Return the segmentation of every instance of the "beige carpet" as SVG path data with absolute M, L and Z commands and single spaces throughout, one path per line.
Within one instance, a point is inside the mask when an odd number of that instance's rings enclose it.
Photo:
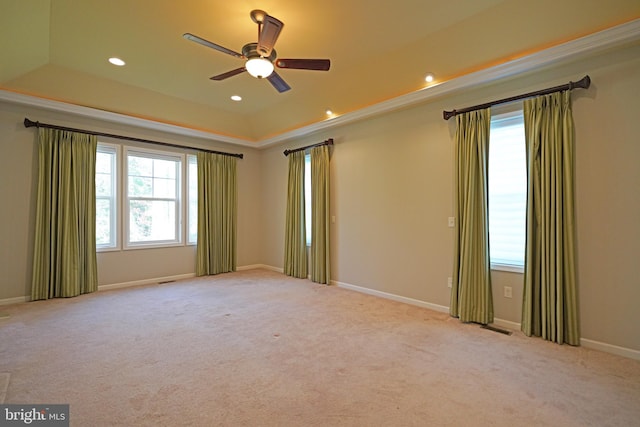
M 0 321 L 0 369 L 9 379 L 5 403 L 69 403 L 72 426 L 564 426 L 640 426 L 640 362 L 584 348 L 562 346 L 523 336 L 520 332 L 507 336 L 462 323 L 441 313 L 286 276 L 266 270 L 253 270 L 166 284 L 100 292 L 71 299 L 61 299 L 2 307 L 11 317 Z

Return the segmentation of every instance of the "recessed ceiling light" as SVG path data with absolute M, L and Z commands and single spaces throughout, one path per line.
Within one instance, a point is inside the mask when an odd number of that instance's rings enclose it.
M 425 81 L 429 83 L 433 82 L 434 78 L 434 74 L 430 72 L 425 75 Z
M 331 116 L 333 115 L 333 111 L 330 109 L 326 109 L 325 113 L 326 113 L 327 116 Z
M 238 95 L 233 95 L 229 98 L 231 98 L 231 100 L 236 101 L 241 101 L 242 99 L 242 97 Z
M 121 59 L 116 57 L 112 57 L 107 60 L 112 64 L 118 66 L 124 66 L 125 64 L 125 62 Z

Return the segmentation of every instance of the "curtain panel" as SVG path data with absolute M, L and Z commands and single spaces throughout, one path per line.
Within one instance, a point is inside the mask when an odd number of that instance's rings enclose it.
M 199 152 L 197 156 L 198 186 L 198 226 L 196 276 L 211 275 L 234 271 L 236 267 L 237 241 L 237 158 L 219 154 L 204 152 Z
M 526 100 L 524 106 L 528 185 L 527 192 L 527 220 L 524 287 L 521 330 L 528 336 L 534 335 L 553 342 L 579 345 L 580 339 L 579 334 L 575 261 L 574 180 L 574 129 L 569 90 Z
M 97 145 L 97 136 L 52 129 L 40 128 L 38 132 L 38 184 L 31 299 L 38 300 L 60 297 L 70 297 L 97 291 L 96 226 L 95 170 Z
M 285 236 L 284 273 L 289 276 L 300 278 L 307 278 L 308 274 L 305 220 L 305 190 L 304 185 L 305 163 L 305 153 L 302 151 L 292 152 L 288 157 L 289 162 Z
M 457 125 L 455 140 L 455 199 L 454 214 L 457 219 L 455 228 L 453 280 L 451 294 L 450 314 L 464 322 L 491 323 L 494 317 L 490 270 L 488 227 L 488 167 L 490 124 L 490 109 L 485 109 L 456 115 Z
M 330 189 L 329 174 L 329 147 L 326 145 L 317 147 L 311 149 L 311 167 L 312 225 L 311 248 L 311 280 L 315 282 L 326 284 L 330 284 L 330 254 L 329 235 L 330 231 L 329 212 L 329 193 Z

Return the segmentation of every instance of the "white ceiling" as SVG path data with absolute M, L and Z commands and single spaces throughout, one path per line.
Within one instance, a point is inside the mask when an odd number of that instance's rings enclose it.
M 194 0 L 1 0 L 0 11 L 0 89 L 157 121 L 255 142 L 324 120 L 327 107 L 341 115 L 425 88 L 424 75 L 429 71 L 436 74 L 436 83 L 447 81 L 640 17 L 639 0 L 539 0 L 534 2 L 519 0 L 398 0 L 391 2 L 320 0 L 242 0 L 228 1 Z M 208 80 L 211 76 L 243 66 L 242 60 L 182 39 L 182 33 L 189 32 L 236 51 L 257 38 L 257 26 L 248 15 L 252 9 L 263 9 L 286 24 L 275 46 L 280 58 L 331 58 L 332 66 L 329 72 L 284 69 L 277 71 L 293 89 L 280 95 L 267 81 L 256 80 L 245 73 L 220 82 Z M 117 68 L 106 61 L 111 56 L 119 56 L 128 64 Z M 241 103 L 229 100 L 234 93 L 243 97 Z

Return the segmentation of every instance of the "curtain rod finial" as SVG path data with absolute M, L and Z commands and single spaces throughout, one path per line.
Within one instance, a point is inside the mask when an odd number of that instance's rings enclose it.
M 453 111 L 443 111 L 443 116 L 444 120 L 448 120 L 456 115 L 456 110 L 451 110 Z
M 580 81 L 576 83 L 576 87 L 578 87 L 586 89 L 590 87 L 591 81 L 590 77 L 589 75 L 585 75 Z
M 25 117 L 24 122 L 23 121 L 25 128 L 34 127 L 39 127 L 39 122 L 34 122 L 29 119 Z

